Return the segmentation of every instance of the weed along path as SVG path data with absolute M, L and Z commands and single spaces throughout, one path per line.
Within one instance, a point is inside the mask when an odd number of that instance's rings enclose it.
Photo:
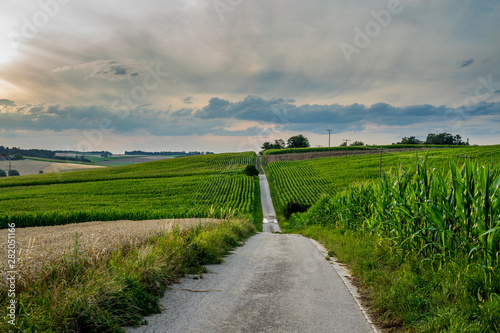
M 336 332 L 375 332 L 372 328 L 340 275 L 325 257 L 326 253 L 322 252 L 319 245 L 309 239 L 299 235 L 272 233 L 279 229 L 270 197 L 266 177 L 260 177 L 264 220 L 264 231 L 248 239 L 245 245 L 236 249 L 233 254 L 226 257 L 223 264 L 207 266 L 209 273 L 204 274 L 202 278 L 194 277 L 186 277 L 172 287 L 161 301 L 164 308 L 164 312 L 146 318 L 148 324 L 137 328 L 128 328 L 126 332 L 299 332 L 329 333 Z

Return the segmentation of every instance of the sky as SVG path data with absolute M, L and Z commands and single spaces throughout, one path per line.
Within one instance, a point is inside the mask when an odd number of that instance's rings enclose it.
M 2 0 L 0 7 L 0 145 L 12 147 L 95 151 L 108 150 L 114 153 L 137 149 L 151 151 L 173 150 L 227 152 L 258 150 L 264 142 L 301 134 L 308 137 L 312 146 L 327 146 L 330 128 L 332 146 L 341 145 L 343 138 L 373 144 L 391 144 L 411 135 L 424 140 L 428 133 L 446 132 L 460 135 L 472 144 L 500 144 L 500 2 L 496 0 L 293 0 L 148 0 L 144 1 L 50 0 Z

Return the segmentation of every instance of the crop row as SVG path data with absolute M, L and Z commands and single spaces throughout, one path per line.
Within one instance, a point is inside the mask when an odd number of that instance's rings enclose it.
M 321 225 L 374 232 L 383 239 L 390 240 L 393 247 L 407 253 L 418 253 L 423 258 L 437 263 L 464 260 L 483 269 L 487 275 L 492 275 L 496 280 L 500 279 L 500 167 L 489 168 L 468 160 L 460 169 L 453 163 L 449 163 L 449 171 L 437 170 L 431 167 L 426 159 L 418 163 L 416 171 L 391 174 L 386 174 L 380 181 L 352 187 L 330 198 L 323 198 L 305 214 L 293 217 L 291 223 L 298 227 L 309 225 Z
M 337 157 L 319 158 L 310 160 L 273 162 L 267 165 L 266 170 L 272 192 L 273 198 L 279 209 L 283 209 L 289 201 L 295 201 L 312 204 L 321 198 L 323 194 L 329 195 L 344 190 L 352 184 L 362 183 L 379 178 L 380 173 L 391 172 L 402 170 L 415 170 L 418 159 L 426 155 L 432 166 L 438 169 L 448 169 L 450 160 L 457 165 L 461 164 L 467 159 L 477 161 L 485 165 L 495 165 L 500 159 L 500 146 L 490 146 L 455 148 L 413 152 L 398 152 L 384 151 L 381 158 L 379 154 L 356 156 L 349 156 L 349 158 Z
M 5 228 L 8 222 L 12 222 L 21 227 L 62 224 L 91 221 L 104 221 L 126 219 L 138 220 L 167 218 L 220 217 L 231 215 L 252 214 L 254 209 L 257 182 L 255 178 L 243 175 L 241 171 L 246 164 L 253 162 L 255 154 L 244 153 L 219 156 L 218 158 L 208 155 L 195 159 L 198 167 L 194 167 L 190 158 L 180 158 L 188 176 L 168 174 L 169 176 L 144 178 L 137 177 L 133 174 L 121 171 L 120 176 L 127 175 L 131 178 L 102 179 L 85 181 L 86 177 L 78 179 L 77 175 L 92 176 L 89 172 L 67 174 L 77 181 L 41 185 L 0 187 L 0 228 Z M 146 170 L 152 166 L 157 169 L 181 169 L 178 160 L 168 160 L 161 163 L 146 163 Z M 129 166 L 115 169 L 130 169 Z M 149 175 L 153 174 L 155 169 L 151 169 Z
M 470 146 L 459 146 L 437 145 L 419 145 L 401 144 L 396 145 L 357 146 L 350 146 L 346 147 L 342 146 L 328 147 L 319 147 L 297 148 L 273 149 L 264 150 L 263 155 L 274 155 L 294 153 L 319 152 L 335 151 L 356 150 L 373 150 L 384 149 L 388 150 L 395 149 L 411 149 L 434 148 L 457 148 L 466 149 Z
M 234 153 L 194 156 L 162 160 L 119 167 L 113 167 L 89 170 L 82 170 L 78 171 L 36 175 L 20 177 L 4 178 L 0 180 L 0 188 L 5 187 L 37 185 L 44 185 L 68 183 L 77 183 L 126 179 L 134 179 L 157 178 L 201 175 L 205 175 L 221 173 L 239 173 L 246 165 L 255 163 L 255 153 L 251 152 L 245 153 Z

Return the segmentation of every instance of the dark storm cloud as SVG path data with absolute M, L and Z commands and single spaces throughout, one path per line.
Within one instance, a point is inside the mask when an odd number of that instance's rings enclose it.
M 55 68 L 52 72 L 61 72 L 79 70 L 90 72 L 85 78 L 98 78 L 113 81 L 131 80 L 139 76 L 141 71 L 144 71 L 144 63 L 128 59 L 126 60 L 99 60 L 72 66 L 66 66 Z
M 0 106 L 8 107 L 12 107 L 16 106 L 15 102 L 7 99 L 0 99 Z
M 318 124 L 332 126 L 338 130 L 353 129 L 359 130 L 367 124 L 372 124 L 392 126 L 404 126 L 428 122 L 440 121 L 444 114 L 451 114 L 455 110 L 444 106 L 420 105 L 397 107 L 384 103 L 378 103 L 368 107 L 360 104 L 344 105 L 335 104 L 327 105 L 311 105 L 307 104 L 298 106 L 291 101 L 286 101 L 282 99 L 265 99 L 255 96 L 248 96 L 242 101 L 233 103 L 227 100 L 216 98 L 212 98 L 207 106 L 196 112 L 196 116 L 202 119 L 223 119 L 227 118 L 276 124 L 298 130 L 315 129 Z M 483 115 L 500 114 L 500 103 L 481 103 L 474 107 L 474 115 Z
M 244 100 L 235 102 L 215 97 L 202 109 L 186 108 L 162 110 L 147 105 L 133 110 L 111 110 L 103 106 L 75 106 L 41 105 L 17 107 L 13 110 L 0 113 L 0 129 L 13 131 L 18 130 L 40 131 L 45 130 L 59 131 L 75 129 L 80 130 L 98 129 L 104 122 L 118 134 L 141 132 L 151 135 L 198 135 L 211 134 L 223 136 L 267 135 L 271 127 L 281 131 L 324 133 L 325 125 L 336 132 L 351 131 L 361 131 L 369 125 L 397 127 L 418 126 L 431 123 L 442 124 L 452 121 L 478 118 L 488 116 L 491 122 L 500 120 L 500 102 L 488 103 L 484 102 L 462 108 L 450 108 L 445 106 L 419 105 L 398 107 L 385 103 L 379 103 L 368 106 L 358 104 L 346 105 L 333 104 L 329 105 L 296 105 L 293 100 L 275 99 L 267 99 L 257 96 L 247 96 Z
M 460 69 L 461 68 L 467 67 L 473 64 L 474 63 L 474 59 L 472 58 L 470 59 L 469 59 L 462 61 L 458 63 Z
M 182 101 L 186 104 L 193 104 L 193 103 L 192 99 L 193 100 L 191 96 L 189 96 L 182 99 Z

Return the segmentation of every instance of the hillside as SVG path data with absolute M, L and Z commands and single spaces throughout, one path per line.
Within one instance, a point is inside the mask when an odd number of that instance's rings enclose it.
M 14 222 L 19 227 L 28 226 L 65 224 L 75 222 L 98 221 L 129 219 L 134 220 L 149 219 L 199 217 L 215 217 L 253 213 L 258 184 L 256 179 L 243 175 L 242 171 L 246 165 L 255 163 L 255 153 L 241 153 L 197 156 L 152 162 L 120 167 L 105 168 L 88 171 L 79 171 L 0 179 L 0 215 L 1 227 L 5 228 L 8 222 Z

